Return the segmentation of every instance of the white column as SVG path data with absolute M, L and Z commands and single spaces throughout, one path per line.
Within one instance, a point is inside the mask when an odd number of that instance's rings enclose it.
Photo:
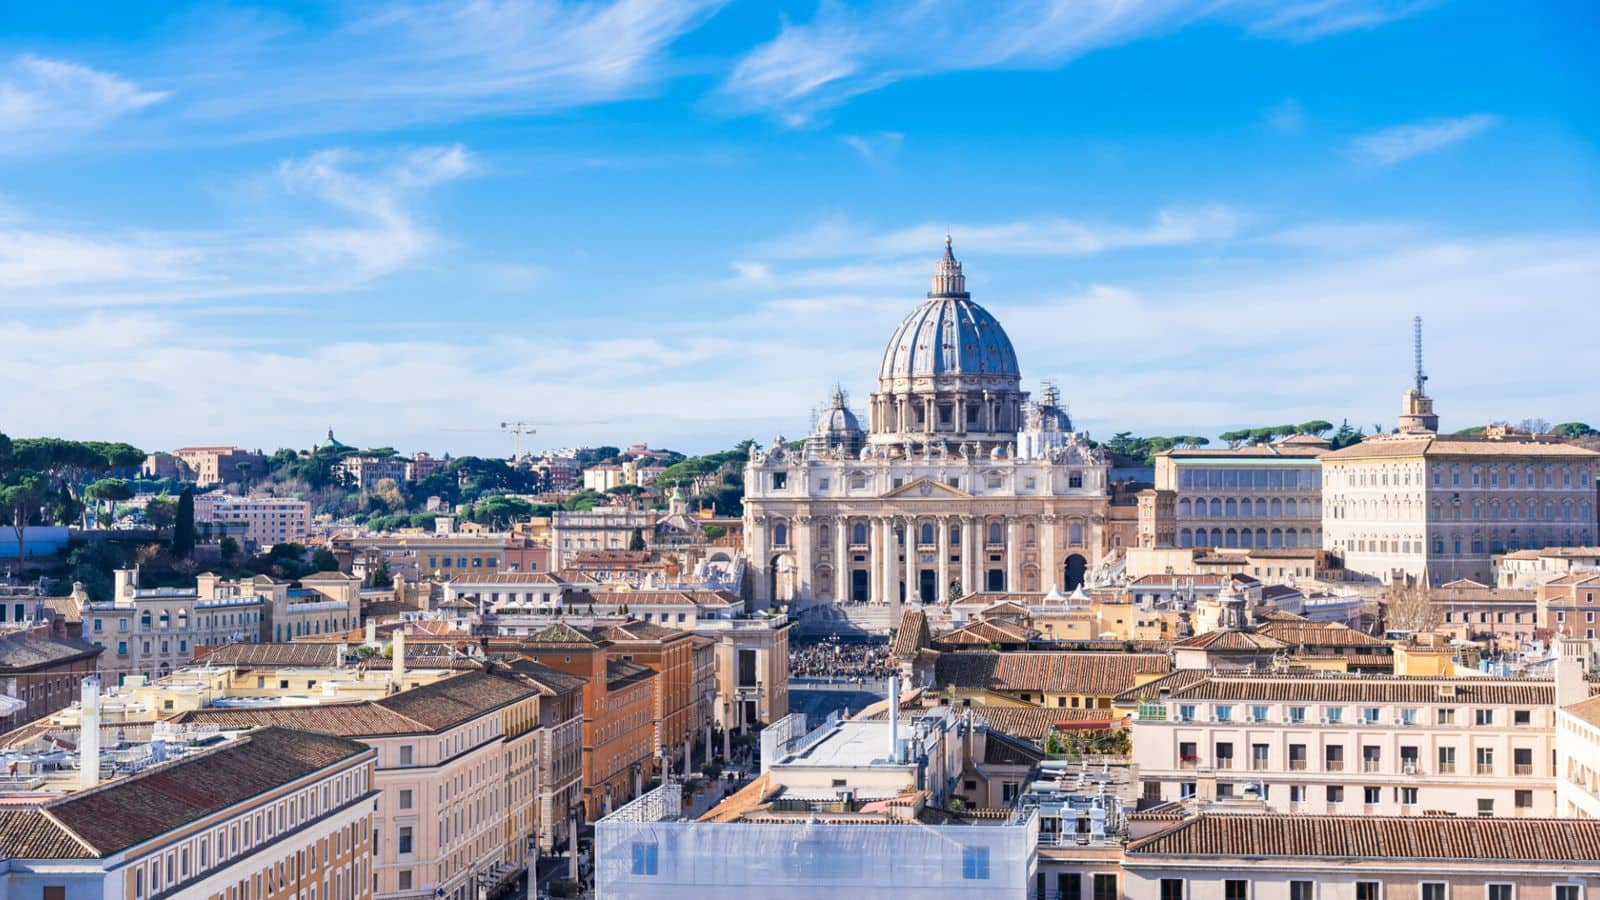
M 962 593 L 973 593 L 977 589 L 979 566 L 978 554 L 981 543 L 977 533 L 981 520 L 971 515 L 965 515 L 962 520 L 961 543 Z
M 833 601 L 840 604 L 849 598 L 850 582 L 850 554 L 849 550 L 850 524 L 846 517 L 839 515 L 833 519 L 836 530 L 833 569 L 834 573 L 833 584 Z
M 904 564 L 905 579 L 904 596 L 904 601 L 909 604 L 915 604 L 919 602 L 918 592 L 918 580 L 916 570 L 917 544 L 916 523 L 914 519 L 908 516 L 905 521 L 904 544 L 905 559 Z
M 1041 531 L 1040 567 L 1041 571 L 1040 590 L 1047 592 L 1060 581 L 1059 565 L 1057 557 L 1057 527 L 1058 517 L 1052 513 L 1044 516 Z
M 1021 589 L 1020 580 L 1020 555 L 1019 551 L 1020 535 L 1020 529 L 1016 517 L 1007 519 L 1006 532 L 1006 591 L 1015 593 Z
M 869 545 L 868 568 L 868 583 L 869 603 L 875 604 L 885 602 L 882 593 L 882 577 L 880 573 L 884 558 L 882 537 L 879 517 L 872 517 L 867 520 Z
M 797 608 L 802 608 L 808 605 L 813 595 L 812 584 L 814 579 L 813 540 L 810 516 L 796 516 L 793 520 L 793 531 L 797 541 L 796 550 L 796 560 L 797 576 L 792 600 Z
M 948 516 L 941 516 L 938 521 L 937 532 L 936 598 L 940 605 L 946 605 L 950 602 L 949 593 L 949 576 L 948 565 L 950 552 L 949 543 L 949 531 L 950 521 Z

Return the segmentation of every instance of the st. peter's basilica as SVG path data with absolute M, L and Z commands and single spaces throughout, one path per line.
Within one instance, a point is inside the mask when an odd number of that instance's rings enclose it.
M 794 451 L 780 438 L 765 450 L 753 446 L 745 472 L 744 538 L 756 609 L 787 603 L 792 610 L 829 603 L 945 603 L 971 592 L 1071 592 L 1133 533 L 1111 519 L 1110 458 L 1073 429 L 1053 387 L 1047 386 L 1039 402 L 1029 402 L 1011 341 L 994 316 L 972 300 L 948 238 L 926 299 L 900 323 L 885 347 L 865 433 L 838 389 L 813 433 Z

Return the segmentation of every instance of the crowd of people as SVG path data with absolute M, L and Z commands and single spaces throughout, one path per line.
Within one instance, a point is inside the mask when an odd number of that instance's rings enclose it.
M 896 672 L 897 666 L 886 643 L 856 643 L 831 639 L 812 643 L 790 645 L 790 677 L 859 682 L 881 680 Z

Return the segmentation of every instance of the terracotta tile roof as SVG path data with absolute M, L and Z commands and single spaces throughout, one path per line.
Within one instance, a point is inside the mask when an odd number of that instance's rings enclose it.
M 1287 648 L 1287 644 L 1266 634 L 1228 629 L 1229 630 L 1216 630 L 1188 637 L 1172 644 L 1175 649 L 1202 649 L 1210 651 L 1256 651 L 1273 652 Z
M 92 659 L 104 650 L 88 642 L 69 637 L 29 636 L 13 634 L 0 637 L 0 673 L 15 673 L 62 664 L 78 659 Z
M 934 645 L 961 646 L 987 646 L 991 644 L 1025 644 L 1038 633 L 1001 621 L 989 621 L 979 620 L 960 628 L 940 635 L 933 639 Z
M 448 583 L 452 585 L 466 586 L 473 585 L 558 586 L 563 583 L 551 574 L 546 572 L 497 572 L 495 573 L 474 573 L 454 576 Z
M 1600 696 L 1593 696 L 1588 699 L 1565 707 L 1565 712 L 1583 721 L 1600 728 Z
M 929 633 L 926 612 L 916 609 L 907 609 L 903 613 L 891 647 L 891 655 L 897 658 L 910 658 L 929 644 Z
M 372 702 L 358 702 L 305 706 L 292 706 L 241 708 L 212 707 L 183 712 L 172 718 L 174 722 L 213 724 L 222 729 L 242 729 L 277 726 L 352 738 L 424 733 L 431 730 L 422 723 Z
M 381 700 L 353 703 L 232 709 L 206 708 L 178 714 L 173 721 L 217 724 L 221 729 L 276 725 L 343 737 L 363 737 L 431 733 L 444 730 L 499 708 L 540 694 L 539 686 L 515 677 L 480 671 L 468 671 L 386 697 Z
M 935 663 L 935 685 L 1019 692 L 1071 693 L 1104 696 L 1116 694 L 1133 686 L 1139 675 L 1165 674 L 1171 670 L 1170 658 L 1164 654 L 1037 652 L 962 652 L 941 654 Z
M 11 809 L 0 807 L 0 859 L 58 859 L 85 858 L 93 855 L 90 848 L 69 831 L 47 816 L 42 808 L 34 807 Z
M 614 642 L 653 642 L 671 640 L 687 636 L 689 632 L 664 626 L 654 623 L 639 621 L 630 621 L 607 625 L 597 630 L 600 636 Z
M 981 610 L 980 615 L 986 618 L 1001 616 L 1023 616 L 1028 614 L 1028 608 L 1014 600 L 1001 600 Z
M 1340 623 L 1320 623 L 1303 620 L 1298 621 L 1273 619 L 1263 624 L 1257 629 L 1260 633 L 1274 638 L 1286 645 L 1295 647 L 1390 648 L 1389 642 L 1352 629 Z
M 506 665 L 519 675 L 532 681 L 553 694 L 566 693 L 580 690 L 588 683 L 585 678 L 560 671 L 520 657 L 504 661 Z
M 1014 708 L 991 706 L 973 709 L 974 714 L 982 718 L 991 730 L 1034 742 L 1041 742 L 1054 731 L 1110 727 L 1121 723 L 1125 716 L 1122 712 L 1106 709 L 1024 707 Z
M 327 642 L 283 642 L 279 643 L 233 643 L 220 645 L 196 661 L 213 666 L 248 668 L 310 667 L 331 667 L 339 664 L 337 643 Z
M 1174 691 L 1209 677 L 1209 671 L 1204 669 L 1179 669 L 1170 674 L 1125 691 L 1114 696 L 1112 701 L 1114 705 L 1132 704 L 1144 700 L 1157 698 L 1162 687 Z
M 608 661 L 606 666 L 608 691 L 616 691 L 642 680 L 656 676 L 655 670 L 641 664 L 626 660 L 615 659 Z
M 1219 588 L 1227 581 L 1229 576 L 1205 574 L 1199 575 L 1182 575 L 1150 574 L 1131 580 L 1129 588 L 1185 588 L 1192 585 L 1197 588 Z
M 1132 858 L 1155 856 L 1310 857 L 1329 859 L 1366 859 L 1461 860 L 1508 862 L 1600 862 L 1600 820 L 1460 817 L 1379 817 L 1255 815 L 1199 815 L 1169 830 L 1129 843 L 1125 853 Z
M 1400 703 L 1435 704 L 1443 702 L 1534 706 L 1552 704 L 1554 697 L 1554 684 L 1551 680 L 1489 678 L 1485 677 L 1462 678 L 1378 677 L 1323 674 L 1289 675 L 1262 675 L 1231 674 L 1208 676 L 1186 686 L 1172 688 L 1172 699 L 1197 700 L 1227 700 L 1243 702 Z
M 1576 445 L 1549 439 L 1535 439 L 1526 435 L 1515 435 L 1500 439 L 1490 439 L 1477 436 L 1457 435 L 1430 435 L 1418 437 L 1404 436 L 1371 438 L 1323 456 L 1323 461 L 1357 460 L 1371 458 L 1393 458 L 1423 455 L 1432 457 L 1461 456 L 1534 456 L 1587 460 L 1600 454 Z
M 571 645 L 591 647 L 597 644 L 598 638 L 590 632 L 562 622 L 558 622 L 549 625 L 535 633 L 524 638 L 523 643 L 543 645 Z
M 215 749 L 149 770 L 92 791 L 71 795 L 45 807 L 49 816 L 82 841 L 94 856 L 106 856 L 156 837 L 328 767 L 372 751 L 364 745 L 340 737 L 282 728 L 263 728 Z
M 737 595 L 724 591 L 698 590 L 670 591 L 660 590 L 629 590 L 586 595 L 580 600 L 577 595 L 563 595 L 563 602 L 572 605 L 581 605 L 592 602 L 615 605 L 675 605 L 705 607 L 727 607 L 739 602 Z
M 517 678 L 481 671 L 469 671 L 392 695 L 374 702 L 389 710 L 421 723 L 431 730 L 444 730 L 494 710 L 538 695 L 537 688 Z

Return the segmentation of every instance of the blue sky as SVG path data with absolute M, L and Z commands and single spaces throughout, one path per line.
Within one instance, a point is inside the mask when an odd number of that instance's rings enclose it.
M 1054 378 L 1090 433 L 1200 433 L 1313 418 L 1390 423 L 1409 380 L 1410 316 L 1425 316 L 1432 390 L 1447 428 L 1529 416 L 1600 423 L 1593 336 L 1600 325 L 1600 14 L 1592 4 L 1381 0 L 1095 0 L 886 3 L 500 2 L 0 5 L 0 327 L 7 392 L 0 431 L 131 440 L 150 449 L 209 442 L 305 447 L 330 426 L 349 443 L 456 452 L 507 453 L 509 439 L 479 429 L 513 417 L 545 423 L 535 445 L 646 441 L 698 451 L 800 430 L 836 380 L 864 402 L 889 332 L 921 298 L 948 227 L 976 298 L 1008 327 L 1030 386 Z

